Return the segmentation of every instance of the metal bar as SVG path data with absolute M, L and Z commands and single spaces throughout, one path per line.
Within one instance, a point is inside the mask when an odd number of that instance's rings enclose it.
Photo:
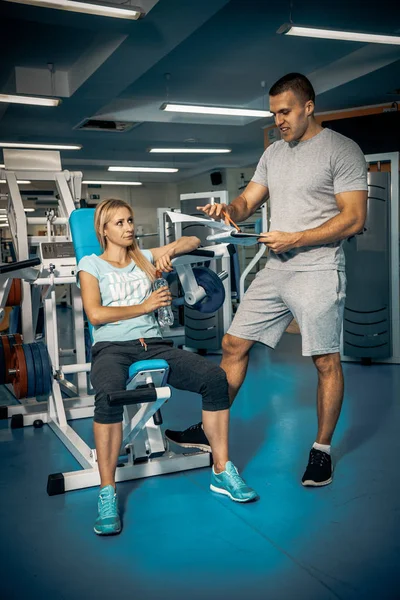
M 117 467 L 116 474 L 116 482 L 128 481 L 147 477 L 179 472 L 193 469 L 210 467 L 210 454 L 202 452 L 185 455 L 176 455 L 172 453 L 166 453 L 166 455 L 155 459 L 150 459 L 145 463 L 134 465 L 127 465 L 123 467 Z M 100 476 L 97 467 L 80 471 L 63 473 L 65 492 L 92 487 L 100 485 Z
M 27 220 L 27 224 L 30 225 L 47 225 L 48 221 L 49 220 L 45 217 L 28 217 Z M 66 218 L 57 217 L 53 219 L 52 218 L 51 223 L 57 225 L 66 224 L 70 221 Z
M 52 419 L 49 419 L 48 424 L 70 452 L 81 465 L 82 467 L 92 469 L 95 463 L 93 458 L 93 454 L 91 449 L 69 425 L 61 425 Z
M 91 363 L 83 363 L 79 364 L 65 365 L 61 366 L 61 370 L 63 374 L 69 374 L 82 373 L 89 372 L 91 368 Z
M 87 394 L 88 389 L 86 372 L 90 370 L 90 364 L 86 362 L 86 351 L 84 326 L 83 307 L 82 297 L 78 288 L 75 280 L 72 286 L 71 292 L 72 296 L 72 302 L 74 322 L 74 340 L 76 352 L 76 356 L 78 365 L 82 365 L 89 366 L 83 370 L 76 371 L 77 375 L 77 383 L 79 395 L 83 394 Z
M 51 277 L 44 278 L 40 278 L 36 279 L 33 283 L 33 285 L 40 286 L 50 285 L 71 284 L 76 282 L 76 278 L 73 276 L 68 276 L 66 277 L 59 277 L 49 278 Z

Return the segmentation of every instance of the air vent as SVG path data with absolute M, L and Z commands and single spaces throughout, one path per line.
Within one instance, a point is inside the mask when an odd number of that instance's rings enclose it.
M 137 126 L 141 124 L 140 122 L 125 122 L 108 120 L 90 119 L 86 119 L 79 124 L 73 129 L 96 131 L 109 132 L 117 132 L 119 133 L 126 132 Z

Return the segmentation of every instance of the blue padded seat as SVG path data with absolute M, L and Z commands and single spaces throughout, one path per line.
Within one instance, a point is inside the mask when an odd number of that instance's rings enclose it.
M 145 371 L 155 369 L 159 370 L 160 369 L 164 369 L 169 370 L 169 365 L 165 360 L 161 359 L 152 359 L 146 360 L 138 361 L 132 364 L 129 369 L 129 378 L 134 377 L 138 372 Z

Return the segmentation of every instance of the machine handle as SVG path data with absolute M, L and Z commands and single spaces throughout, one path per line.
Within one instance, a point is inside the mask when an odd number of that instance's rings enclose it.
M 187 255 L 200 256 L 204 257 L 213 258 L 215 257 L 215 252 L 213 251 L 201 249 L 197 249 L 187 253 Z
M 41 264 L 41 260 L 38 256 L 36 258 L 24 260 L 19 262 L 7 263 L 0 266 L 0 275 L 16 271 L 22 269 L 33 267 L 37 266 Z
M 107 395 L 107 399 L 110 406 L 118 406 L 135 404 L 142 403 L 154 402 L 157 398 L 157 394 L 155 389 L 151 387 L 145 388 L 140 388 L 133 390 L 124 390 L 111 393 Z

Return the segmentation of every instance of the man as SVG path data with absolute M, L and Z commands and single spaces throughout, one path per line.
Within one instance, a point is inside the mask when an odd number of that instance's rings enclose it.
M 367 171 L 365 159 L 360 149 L 353 141 L 318 124 L 314 116 L 315 93 L 309 80 L 301 74 L 291 73 L 277 81 L 270 90 L 270 109 L 283 138 L 268 147 L 262 156 L 252 179 L 242 194 L 229 205 L 208 205 L 202 210 L 213 218 L 221 218 L 224 209 L 235 222 L 244 221 L 268 199 L 270 203 L 271 219 L 270 232 L 261 234 L 259 241 L 267 245 L 269 252 L 266 268 L 259 272 L 243 298 L 231 326 L 223 340 L 223 356 L 221 364 L 227 375 L 232 403 L 244 380 L 247 368 L 250 349 L 257 340 L 274 349 L 293 317 L 297 320 L 302 336 L 302 355 L 311 356 L 318 373 L 317 407 L 318 425 L 316 440 L 311 449 L 308 465 L 302 479 L 304 486 L 323 486 L 332 482 L 331 441 L 339 416 L 343 399 L 343 376 L 339 353 L 346 285 L 344 253 L 340 242 L 362 230 L 366 216 L 367 198 Z M 200 424 L 182 432 L 166 431 L 167 438 L 183 446 L 207 449 L 208 443 Z

